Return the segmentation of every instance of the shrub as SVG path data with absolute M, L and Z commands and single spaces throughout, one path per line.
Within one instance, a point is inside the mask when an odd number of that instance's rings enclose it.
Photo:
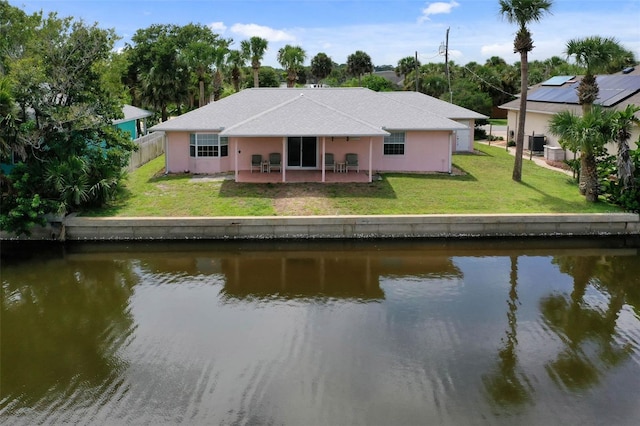
M 567 159 L 569 160 L 564 160 L 564 162 L 569 168 L 571 170 L 574 172 L 575 176 L 579 176 L 580 172 L 581 164 L 579 159 Z
M 618 205 L 630 212 L 640 212 L 640 149 L 634 151 L 630 151 L 630 155 L 633 161 L 634 167 L 634 176 L 633 180 L 634 184 L 625 189 L 622 184 L 618 179 L 617 175 L 616 156 L 606 156 L 598 160 L 598 173 L 600 181 L 600 190 L 602 195 L 610 202 Z
M 474 140 L 483 140 L 487 139 L 487 132 L 483 128 L 475 127 L 474 130 Z

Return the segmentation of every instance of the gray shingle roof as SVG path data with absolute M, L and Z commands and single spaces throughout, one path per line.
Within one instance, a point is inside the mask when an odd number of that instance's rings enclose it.
M 244 90 L 173 119 L 152 127 L 151 131 L 214 131 L 236 136 L 261 135 L 361 135 L 386 134 L 382 129 L 401 130 L 459 130 L 467 127 L 428 108 L 426 101 L 423 105 L 410 101 L 401 101 L 402 96 L 390 96 L 363 88 L 258 88 Z M 398 92 L 414 98 L 413 92 Z
M 153 115 L 153 113 L 149 111 L 130 105 L 124 105 L 122 111 L 123 109 L 124 119 L 114 120 L 112 124 L 117 124 L 138 119 L 149 117 Z
M 301 93 L 298 96 L 222 131 L 222 135 L 243 137 L 256 136 L 347 136 L 356 134 L 363 136 L 385 136 L 388 132 L 328 106 L 318 102 Z M 295 122 L 290 118 L 295 117 Z
M 386 92 L 380 93 L 399 101 L 423 109 L 435 112 L 439 115 L 452 119 L 485 119 L 490 118 L 484 115 L 448 102 L 417 92 Z

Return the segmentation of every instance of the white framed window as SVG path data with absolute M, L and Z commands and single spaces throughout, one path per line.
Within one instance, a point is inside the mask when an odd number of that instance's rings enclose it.
M 405 132 L 391 132 L 390 135 L 384 137 L 383 152 L 384 155 L 404 155 L 405 151 Z
M 190 157 L 224 157 L 228 156 L 228 137 L 219 137 L 218 134 L 210 133 L 197 133 L 195 134 L 190 134 Z

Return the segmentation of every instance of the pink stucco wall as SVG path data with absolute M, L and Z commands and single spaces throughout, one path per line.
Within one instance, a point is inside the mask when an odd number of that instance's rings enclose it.
M 255 154 L 261 154 L 264 160 L 268 159 L 270 153 L 275 152 L 283 153 L 283 142 L 283 137 L 263 137 L 261 138 L 255 137 L 253 138 L 231 138 L 230 145 L 236 147 L 235 151 L 238 151 L 238 170 L 250 170 L 251 162 L 251 156 Z M 235 158 L 230 162 L 231 166 L 230 171 L 234 171 L 234 164 Z M 230 150 L 230 155 L 235 155 Z M 284 164 L 284 155 L 282 160 Z
M 373 146 L 373 169 L 383 171 L 416 172 L 429 172 L 433 171 L 442 172 L 449 172 L 450 151 L 449 138 L 450 132 L 445 131 L 435 132 L 429 132 L 411 131 L 405 133 L 405 151 L 404 155 L 383 155 L 383 140 L 374 141 Z
M 232 164 L 233 153 L 231 143 L 229 147 L 229 156 L 225 157 L 212 157 L 192 158 L 189 154 L 189 132 L 167 132 L 167 146 L 166 168 L 168 173 L 175 173 L 188 172 L 196 174 L 206 174 L 224 172 L 234 169 Z
M 325 138 L 325 152 L 334 154 L 336 162 L 343 162 L 346 153 L 358 153 L 360 170 L 368 170 L 370 139 L 372 148 L 371 163 L 373 171 L 424 172 L 435 171 L 448 173 L 450 157 L 450 132 L 444 131 L 429 132 L 409 131 L 405 133 L 405 155 L 383 155 L 383 137 L 361 137 L 357 140 L 343 138 Z M 238 170 L 250 170 L 251 154 L 260 154 L 266 159 L 271 152 L 283 152 L 283 138 L 229 138 L 229 156 L 220 158 L 189 158 L 189 132 L 168 132 L 167 137 L 168 142 L 167 155 L 167 171 L 172 174 L 187 171 L 194 173 L 213 173 L 234 171 L 237 163 Z M 317 168 L 321 169 L 322 146 L 323 138 L 319 137 L 317 148 Z
M 369 165 L 369 144 L 370 138 L 372 147 L 371 154 L 372 170 L 377 171 L 420 172 L 438 171 L 443 172 L 449 172 L 450 153 L 449 138 L 450 132 L 443 131 L 439 132 L 433 132 L 407 131 L 405 135 L 405 155 L 383 155 L 383 137 L 362 137 L 357 140 L 341 138 L 336 138 L 332 141 L 327 137 L 325 148 L 326 152 L 333 153 L 337 162 L 344 161 L 345 153 L 358 153 L 360 170 L 367 170 Z M 321 152 L 322 138 L 319 142 L 319 151 Z

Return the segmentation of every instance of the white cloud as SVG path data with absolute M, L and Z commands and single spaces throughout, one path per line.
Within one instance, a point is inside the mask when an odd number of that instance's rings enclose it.
M 513 43 L 497 43 L 486 45 L 481 46 L 480 51 L 482 56 L 485 57 L 499 56 L 506 60 L 510 59 L 510 56 L 514 54 L 513 49 Z
M 451 49 L 449 51 L 449 61 L 462 58 L 464 57 L 464 53 L 459 50 Z
M 212 31 L 219 34 L 223 34 L 226 31 L 227 27 L 223 22 L 213 22 L 208 25 L 208 26 Z
M 444 56 L 438 54 L 440 46 L 445 42 L 446 31 L 449 26 L 432 21 L 429 25 L 421 25 L 414 21 L 401 24 L 396 23 L 357 24 L 309 27 L 289 27 L 281 32 L 287 35 L 281 42 L 271 37 L 263 64 L 280 68 L 276 58 L 278 49 L 293 40 L 307 51 L 307 62 L 319 52 L 324 52 L 338 63 L 345 63 L 348 56 L 359 49 L 370 55 L 374 65 L 396 65 L 401 58 L 418 54 L 421 63 L 443 63 Z M 461 65 L 471 62 L 482 64 L 491 56 L 498 56 L 511 64 L 520 60 L 519 55 L 513 52 L 513 41 L 517 27 L 495 17 L 495 21 L 482 25 L 472 22 L 457 21 L 451 24 L 449 35 L 449 59 Z M 596 19 L 579 12 L 557 13 L 542 21 L 531 26 L 535 47 L 529 55 L 530 61 L 547 59 L 554 55 L 562 57 L 566 42 L 570 39 L 599 33 Z M 633 20 L 625 19 L 623 13 L 607 14 L 608 22 L 619 22 L 615 36 L 619 37 L 626 48 L 632 49 L 640 57 L 638 30 Z M 589 24 L 589 28 L 576 27 L 573 22 L 584 22 Z
M 453 8 L 460 6 L 455 0 L 453 0 L 449 2 L 441 2 L 427 3 L 427 6 L 422 10 L 422 14 L 417 22 L 423 23 L 422 22 L 429 20 L 431 15 L 442 14 L 449 14 Z
M 256 36 L 266 39 L 270 42 L 289 41 L 295 41 L 295 36 L 284 31 L 275 29 L 268 27 L 255 24 L 234 24 L 231 28 L 231 32 L 241 35 L 248 38 Z

